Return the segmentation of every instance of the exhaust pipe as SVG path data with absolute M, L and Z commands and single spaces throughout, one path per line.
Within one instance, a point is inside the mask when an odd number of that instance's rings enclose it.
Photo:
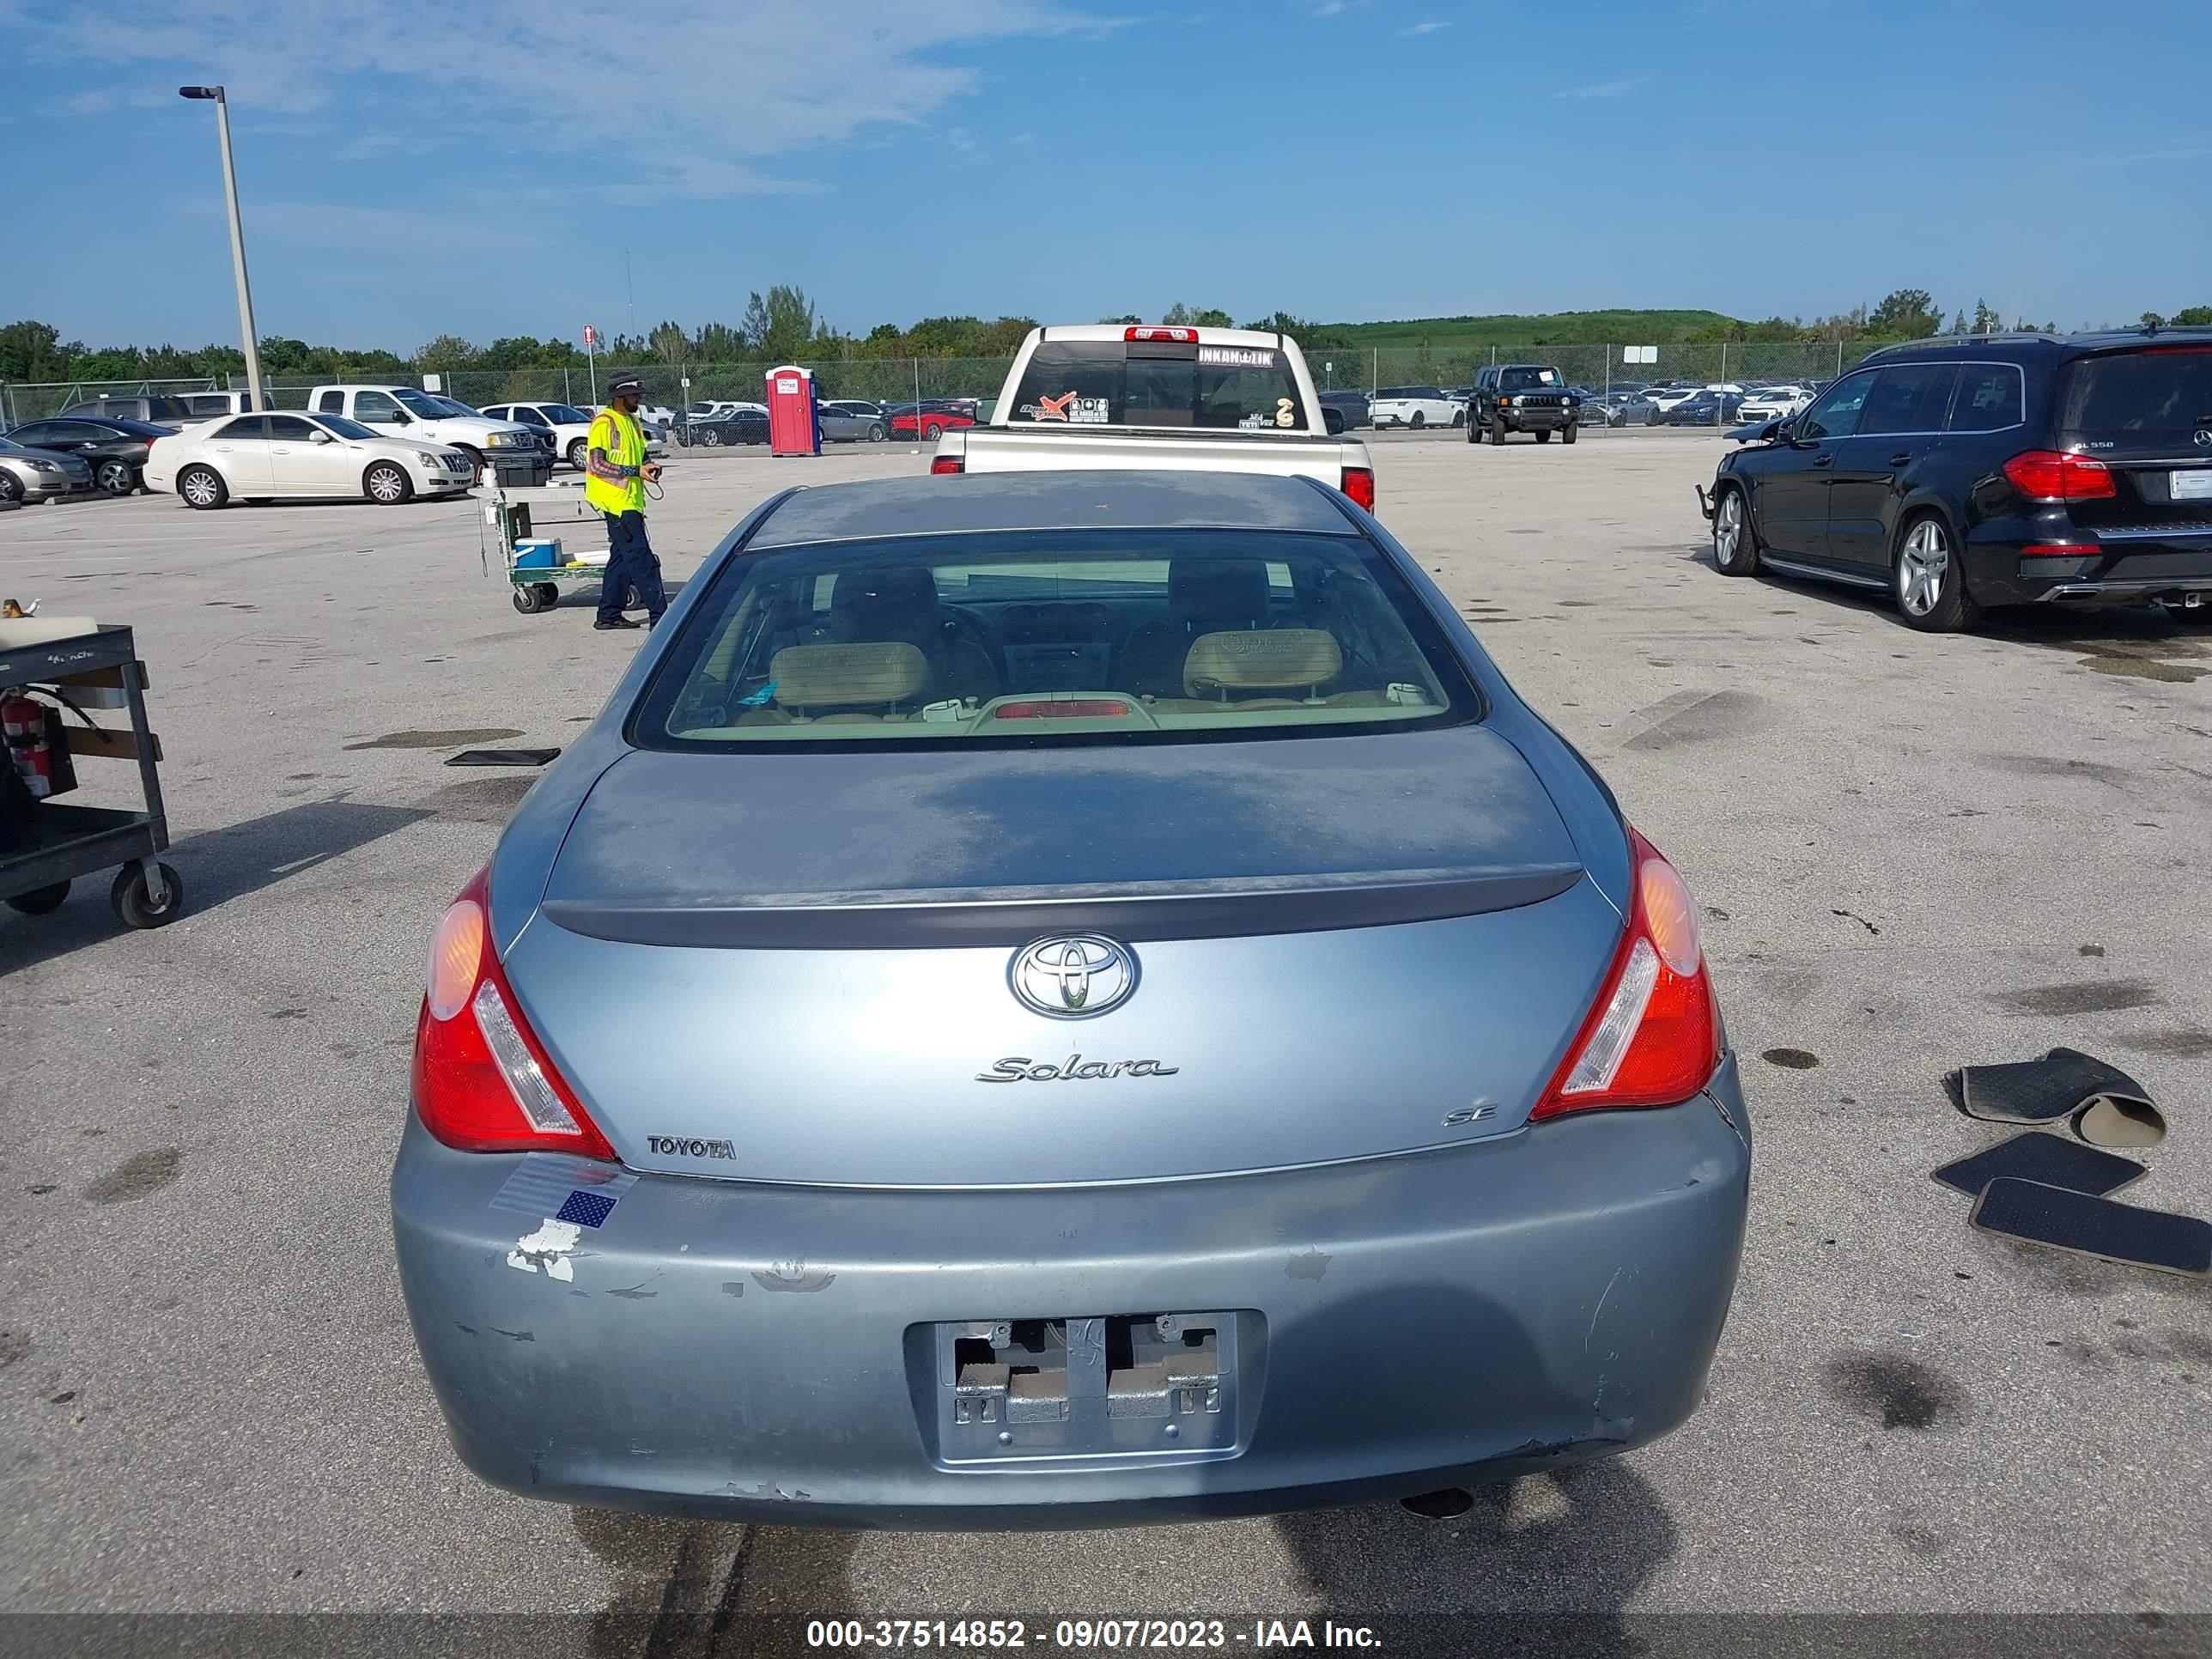
M 1473 1495 L 1464 1488 L 1447 1487 L 1401 1499 L 1402 1505 L 1410 1513 L 1425 1519 L 1440 1521 L 1452 1519 L 1467 1513 L 1473 1505 Z

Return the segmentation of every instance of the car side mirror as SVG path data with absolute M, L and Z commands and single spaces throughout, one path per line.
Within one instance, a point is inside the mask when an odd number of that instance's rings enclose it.
M 1324 405 L 1322 410 L 1325 431 L 1329 436 L 1341 435 L 1346 429 L 1345 418 L 1340 410 L 1332 405 Z
M 403 410 L 394 410 L 391 416 L 391 423 L 400 426 L 412 423 L 411 417 Z
M 334 441 L 330 434 L 319 428 L 311 431 L 309 442 L 314 445 L 327 445 Z

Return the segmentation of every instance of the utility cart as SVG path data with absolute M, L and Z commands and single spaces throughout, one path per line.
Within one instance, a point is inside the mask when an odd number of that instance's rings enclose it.
M 170 844 L 158 772 L 160 745 L 149 724 L 143 696 L 147 682 L 131 627 L 111 625 L 21 645 L 7 642 L 9 631 L 33 631 L 0 624 L 0 713 L 5 715 L 8 802 L 0 805 L 0 900 L 27 915 L 50 913 L 64 901 L 76 878 L 119 866 L 109 897 L 118 919 L 136 929 L 163 927 L 183 913 L 185 889 L 177 872 L 156 856 Z M 143 811 L 73 805 L 51 799 L 73 787 L 76 759 L 111 758 L 136 761 L 143 797 Z M 128 730 L 94 725 L 86 709 L 121 708 L 128 712 Z
M 604 517 L 586 502 L 581 477 L 572 482 L 543 485 L 483 485 L 473 492 L 484 504 L 484 523 L 495 530 L 514 609 L 526 615 L 551 609 L 559 601 L 561 583 L 600 580 L 607 562 Z M 598 532 L 599 544 L 589 550 L 568 549 L 538 534 L 539 530 L 568 525 L 591 526 Z M 532 507 L 568 508 L 564 516 L 538 520 Z

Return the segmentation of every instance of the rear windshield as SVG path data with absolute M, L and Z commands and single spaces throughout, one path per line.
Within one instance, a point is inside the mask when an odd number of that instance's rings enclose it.
M 1557 371 L 1547 368 L 1510 368 L 1501 371 L 1500 384 L 1502 390 L 1520 391 L 1558 386 L 1559 382 Z
M 2189 447 L 2198 428 L 2212 428 L 2212 345 L 2159 347 L 2078 360 L 2068 372 L 2061 399 L 2060 429 L 2069 437 Z
M 732 558 L 678 637 L 631 720 L 631 740 L 647 748 L 738 750 L 751 745 L 1129 744 L 1311 734 L 1458 723 L 1478 717 L 1480 697 L 1425 610 L 1379 550 L 1362 538 L 1237 532 L 1074 531 L 822 544 Z
M 1118 341 L 1046 342 L 1036 348 L 1006 417 L 1010 424 L 1103 425 L 1221 429 L 1307 428 L 1310 422 L 1284 353 L 1273 348 Z

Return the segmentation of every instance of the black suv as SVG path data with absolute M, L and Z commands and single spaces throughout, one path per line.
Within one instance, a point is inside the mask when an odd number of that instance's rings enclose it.
M 1539 442 L 1547 442 L 1556 430 L 1565 444 L 1576 441 L 1581 399 L 1567 388 L 1557 368 L 1539 364 L 1488 365 L 1478 370 L 1469 402 L 1467 428 L 1468 442 L 1480 443 L 1486 434 L 1492 444 L 1503 444 L 1509 432 L 1532 433 Z
M 61 410 L 62 416 L 179 424 L 188 423 L 198 418 L 183 398 L 162 395 L 141 395 L 134 396 L 105 396 L 73 404 Z
M 1771 423 L 1753 444 L 1723 456 L 1703 510 L 1711 521 L 1716 563 L 1725 574 L 1747 575 L 1762 568 L 1892 592 L 1907 623 L 1927 631 L 1969 628 L 1987 606 L 2044 602 L 2087 606 L 2158 602 L 2191 622 L 2212 615 L 2212 329 L 1947 337 L 1880 350 L 1833 383 L 1796 418 Z

